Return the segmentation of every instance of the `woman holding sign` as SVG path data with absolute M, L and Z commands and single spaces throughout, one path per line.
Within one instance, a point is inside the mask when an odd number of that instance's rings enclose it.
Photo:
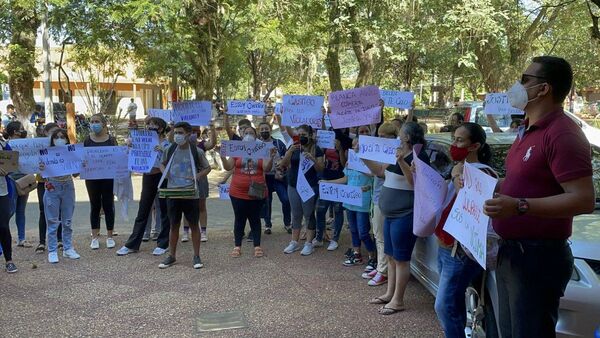
M 379 197 L 379 206 L 384 218 L 384 251 L 388 260 L 388 284 L 387 291 L 384 295 L 371 299 L 370 304 L 385 304 L 378 312 L 383 315 L 389 315 L 405 310 L 403 298 L 410 276 L 410 265 L 411 255 L 417 238 L 413 233 L 414 182 L 411 166 L 414 157 L 413 146 L 418 144 L 425 145 L 424 132 L 419 123 L 407 122 L 400 128 L 399 136 L 401 144 L 396 153 L 397 161 L 392 165 L 379 163 L 368 160 L 363 160 L 374 175 L 385 178 Z M 429 165 L 429 158 L 423 147 L 417 156 Z
M 12 200 L 16 194 L 14 186 L 8 176 L 9 172 L 0 167 L 0 214 L 2 215 L 0 218 L 0 245 L 3 252 L 6 263 L 5 269 L 9 273 L 16 273 L 18 270 L 12 259 L 12 238 L 9 225 L 11 217 L 14 213 L 13 202 Z M 11 149 L 9 145 L 0 139 L 0 151 L 10 151 Z

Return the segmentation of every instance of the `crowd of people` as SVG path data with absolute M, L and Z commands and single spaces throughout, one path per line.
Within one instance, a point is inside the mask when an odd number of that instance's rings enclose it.
M 224 126 L 230 140 L 260 141 L 272 144 L 268 158 L 260 159 L 219 156 L 222 167 L 230 173 L 221 184 L 230 180 L 229 194 L 234 216 L 232 258 L 243 255 L 242 244 L 244 236 L 252 243 L 254 257 L 264 257 L 260 236 L 272 234 L 272 210 L 275 192 L 281 205 L 284 227 L 291 239 L 282 249 L 284 254 L 310 255 L 328 240 L 327 251 L 337 251 L 346 220 L 353 246 L 344 253 L 344 266 L 364 266 L 363 276 L 370 286 L 388 285 L 380 295 L 368 302 L 381 305 L 379 314 L 389 315 L 405 310 L 404 295 L 410 276 L 410 261 L 417 238 L 413 231 L 413 215 L 415 194 L 414 157 L 429 165 L 429 157 L 425 145 L 426 126 L 417 122 L 410 112 L 406 118 L 383 121 L 383 104 L 381 123 L 334 130 L 336 147 L 324 150 L 317 145 L 315 129 L 307 124 L 296 127 L 283 126 L 275 115 L 270 123 L 265 119 L 254 126 L 248 119 L 239 120 L 236 128 L 231 128 L 228 115 L 224 114 Z M 486 201 L 485 213 L 493 219 L 493 228 L 501 238 L 496 270 L 500 303 L 500 325 L 503 337 L 553 337 L 559 302 L 571 274 L 573 261 L 568 242 L 573 215 L 593 211 L 594 203 L 590 147 L 580 129 L 562 113 L 562 103 L 571 87 L 573 71 L 565 60 L 553 57 L 538 57 L 508 92 L 512 106 L 526 111 L 525 123 L 517 127 L 518 136 L 506 159 L 506 177 L 499 179 L 494 197 Z M 205 153 L 218 146 L 214 126 L 208 127 L 208 134 L 197 133 L 186 121 L 170 125 L 158 117 L 146 119 L 146 128 L 157 133 L 160 141 L 156 149 L 159 153 L 150 172 L 143 175 L 139 207 L 131 235 L 116 254 L 122 257 L 137 251 L 147 238 L 153 210 L 156 223 L 156 256 L 167 254 L 159 265 L 162 270 L 175 264 L 182 220 L 184 224 L 184 241 L 188 240 L 190 231 L 193 245 L 192 268 L 201 269 L 200 243 L 207 240 L 207 222 L 208 175 L 212 169 Z M 463 184 L 464 162 L 475 165 L 488 175 L 498 178 L 498 174 L 489 165 L 492 154 L 482 126 L 455 118 L 448 131 L 453 132 L 453 142 L 449 150 L 454 163 L 449 183 L 454 188 L 435 228 L 439 244 L 438 268 L 441 276 L 434 308 L 447 337 L 464 337 L 466 315 L 464 294 L 468 286 L 485 271 L 443 226 Z M 79 259 L 71 236 L 75 197 L 73 175 L 38 178 L 37 192 L 40 206 L 38 252 L 47 252 L 49 263 L 58 263 L 60 247 L 64 258 Z M 28 195 L 18 196 L 14 184 L 23 174 L 0 171 L 0 240 L 9 274 L 18 271 L 13 259 L 9 219 L 16 213 L 19 246 L 25 246 L 25 207 Z M 105 246 L 114 249 L 113 233 L 115 220 L 113 180 L 85 180 L 90 203 L 91 249 L 99 249 L 100 213 L 104 212 L 107 235 Z M 364 159 L 370 174 L 348 168 L 348 157 L 358 149 L 360 134 L 400 140 L 394 165 Z M 319 199 L 319 181 L 359 187 L 363 194 L 360 206 Z M 83 143 L 84 147 L 115 146 L 118 141 L 108 133 L 106 118 L 95 114 L 90 121 L 90 134 Z M 42 128 L 52 147 L 70 144 L 66 131 L 51 122 Z M 13 120 L 5 128 L 6 140 L 26 137 L 21 123 Z M 313 197 L 304 200 L 296 189 L 300 174 L 314 191 Z M 314 164 L 302 173 L 302 159 L 310 160 Z M 281 131 L 284 140 L 273 138 L 274 125 Z M 10 150 L 9 142 L 1 140 L 2 150 Z M 332 236 L 326 232 L 328 225 L 332 227 Z M 44 163 L 40 163 L 39 172 L 45 171 Z

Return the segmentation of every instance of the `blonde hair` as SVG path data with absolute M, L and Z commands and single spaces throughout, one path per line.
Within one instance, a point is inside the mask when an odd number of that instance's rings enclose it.
M 385 122 L 379 127 L 378 132 L 380 134 L 384 133 L 382 134 L 393 135 L 398 136 L 399 132 L 398 128 L 391 122 Z

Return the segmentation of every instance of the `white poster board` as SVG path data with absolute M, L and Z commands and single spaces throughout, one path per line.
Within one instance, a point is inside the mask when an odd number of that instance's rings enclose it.
M 220 156 L 233 157 L 247 158 L 258 159 L 266 159 L 270 157 L 270 149 L 274 147 L 272 143 L 265 142 L 259 141 L 232 141 L 222 141 L 220 152 Z
M 409 91 L 380 90 L 380 96 L 384 103 L 386 107 L 390 107 L 402 109 L 411 109 L 414 101 L 414 93 Z
M 265 111 L 266 105 L 264 102 L 254 101 L 247 101 L 231 100 L 227 102 L 227 115 L 250 115 L 261 116 L 265 115 Z
M 13 139 L 9 140 L 8 143 L 13 151 L 19 152 L 19 172 L 26 174 L 32 174 L 39 173 L 39 162 L 40 150 L 44 149 L 50 146 L 50 137 L 41 137 L 39 138 L 35 138 Z
M 282 124 L 286 126 L 295 127 L 305 124 L 309 125 L 314 128 L 322 128 L 322 120 L 323 116 L 322 111 L 324 101 L 324 97 L 320 96 L 294 95 L 283 95 L 283 107 Z
M 511 106 L 506 93 L 487 93 L 485 97 L 484 106 L 484 112 L 488 115 L 523 115 L 524 111 L 518 109 Z
M 359 150 L 358 155 L 361 159 L 365 159 L 388 164 L 395 164 L 397 160 L 396 157 L 397 150 L 400 146 L 400 140 L 396 139 L 391 139 L 360 135 L 359 138 Z
M 180 101 L 176 102 L 173 102 L 173 111 L 172 115 L 174 123 L 181 122 L 187 122 L 193 126 L 209 126 L 212 115 L 212 103 L 209 101 Z
M 360 186 L 350 186 L 343 184 L 339 184 L 320 182 L 319 185 L 319 198 L 325 200 L 345 203 L 356 206 L 362 206 L 362 196 L 363 192 Z
M 367 174 L 371 174 L 371 172 L 364 162 L 353 149 L 349 149 L 348 151 L 347 166 L 350 170 L 351 169 Z
M 62 176 L 80 173 L 85 154 L 83 150 L 84 148 L 82 144 L 72 144 L 74 145 L 56 146 L 46 148 L 39 151 L 39 156 L 38 167 L 40 162 L 43 162 L 45 166 L 45 170 L 40 173 L 43 178 Z
M 219 190 L 219 199 L 224 200 L 230 200 L 229 192 L 230 190 L 230 184 L 226 183 L 227 184 L 221 184 L 218 186 Z
M 319 130 L 321 129 L 317 130 L 317 146 L 318 146 L 323 149 L 335 149 L 335 131 Z
M 130 174 L 128 166 L 128 146 L 100 146 L 98 147 L 84 147 L 84 158 L 86 165 L 82 169 L 80 175 L 81 179 L 118 179 L 128 177 Z
M 159 139 L 158 135 L 155 131 L 138 129 L 131 130 L 131 141 L 132 139 L 131 147 L 128 158 L 128 164 L 129 170 L 133 172 L 146 173 L 151 172 L 159 152 L 155 150 L 156 147 L 159 143 Z
M 152 108 L 148 110 L 148 115 L 151 117 L 156 117 L 161 119 L 168 123 L 173 122 L 173 112 L 172 110 L 162 109 L 156 109 Z

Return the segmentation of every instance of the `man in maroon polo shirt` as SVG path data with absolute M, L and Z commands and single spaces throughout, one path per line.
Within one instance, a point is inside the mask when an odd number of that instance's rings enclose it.
M 501 337 L 555 337 L 559 303 L 573 270 L 573 257 L 567 239 L 571 236 L 573 216 L 594 211 L 595 200 L 592 178 L 591 153 L 590 146 L 579 126 L 563 113 L 563 102 L 572 85 L 572 69 L 568 62 L 558 57 L 543 56 L 534 58 L 532 63 L 522 75 L 521 81 L 516 83 L 507 93 L 512 106 L 525 110 L 526 118 L 506 158 L 506 177 L 498 183 L 496 196 L 486 202 L 485 213 L 493 219 L 493 226 L 502 239 L 498 259 L 497 275 Z

